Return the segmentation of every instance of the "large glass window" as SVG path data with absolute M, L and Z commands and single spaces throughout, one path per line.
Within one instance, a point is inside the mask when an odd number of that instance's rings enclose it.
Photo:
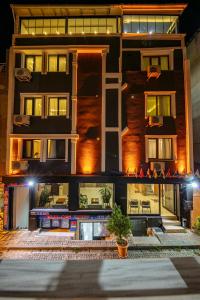
M 48 102 L 48 115 L 51 116 L 67 116 L 68 114 L 68 102 L 67 98 L 61 97 L 49 97 Z
M 159 185 L 157 184 L 128 184 L 127 187 L 127 210 L 128 214 L 159 214 Z
M 24 113 L 25 115 L 34 116 L 41 116 L 42 114 L 42 98 L 40 97 L 28 97 L 24 99 Z
M 3 230 L 3 225 L 4 221 L 3 223 L 4 217 L 4 186 L 1 182 L 0 185 L 0 230 Z
M 156 33 L 168 33 L 166 34 L 176 33 L 177 21 L 178 17 L 176 16 L 170 16 L 140 15 L 126 15 L 124 16 L 123 17 L 123 31 L 126 33 L 147 33 L 151 34 Z
M 148 141 L 148 158 L 151 159 L 172 159 L 172 139 L 170 138 L 149 138 Z
M 36 207 L 43 208 L 68 208 L 68 196 L 69 184 L 67 183 L 41 183 L 36 185 L 35 186 L 35 199 Z
M 49 55 L 48 58 L 48 72 L 66 72 L 67 64 L 67 56 L 65 55 Z
M 82 33 L 89 34 L 108 33 L 117 33 L 117 18 L 69 18 L 68 21 L 68 33 L 71 34 L 84 34 Z
M 66 30 L 66 19 L 64 18 L 55 19 L 57 18 L 51 18 L 53 19 L 21 19 L 21 28 L 20 33 L 23 34 L 30 34 L 35 35 L 46 34 L 44 35 L 51 34 L 65 34 Z
M 169 70 L 169 56 L 143 56 L 142 59 L 142 70 L 147 70 L 148 66 L 159 66 L 161 70 Z
M 104 209 L 112 209 L 114 196 L 113 185 L 112 183 L 80 183 L 79 188 L 79 205 L 80 209 L 91 209 L 95 210 Z
M 25 58 L 25 68 L 26 68 L 31 72 L 41 72 L 42 70 L 42 56 L 40 55 L 26 55 Z
M 160 214 L 163 216 L 173 216 L 176 212 L 176 205 L 177 198 L 176 198 L 178 186 L 171 184 L 127 184 L 127 210 L 128 214 Z
M 146 115 L 149 116 L 170 116 L 171 114 L 171 96 L 169 95 L 148 95 L 146 101 Z
M 25 159 L 39 159 L 40 157 L 40 149 L 41 141 L 39 140 L 23 140 L 23 153 L 22 157 Z
M 47 158 L 50 159 L 64 159 L 65 157 L 65 140 L 48 140 L 47 147 Z

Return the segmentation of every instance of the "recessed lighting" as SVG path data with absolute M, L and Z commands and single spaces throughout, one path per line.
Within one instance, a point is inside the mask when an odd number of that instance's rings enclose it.
M 28 186 L 31 187 L 34 185 L 34 181 L 33 180 L 29 180 L 31 181 L 28 181 Z
M 86 33 L 82 32 L 83 35 Z
M 35 32 L 32 32 L 32 35 L 35 35 Z
M 44 35 L 47 35 L 47 32 L 44 32 Z
M 59 35 L 61 33 L 58 31 L 56 31 L 56 34 Z
M 127 32 L 128 31 L 124 31 L 125 35 Z
M 97 34 L 97 31 L 94 31 L 94 34 Z
M 69 32 L 70 35 L 72 35 L 72 32 Z
M 150 31 L 149 34 L 152 34 L 152 31 Z
M 138 30 L 137 33 L 138 34 L 141 32 Z
M 110 31 L 108 29 L 107 34 L 110 34 Z

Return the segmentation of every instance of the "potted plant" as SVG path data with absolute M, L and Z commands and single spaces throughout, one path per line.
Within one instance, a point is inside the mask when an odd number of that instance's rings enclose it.
M 87 195 L 80 194 L 79 200 L 80 208 L 86 208 L 87 203 L 88 205 L 88 200 Z
M 108 231 L 116 236 L 117 247 L 118 249 L 118 254 L 120 258 L 125 258 L 129 255 L 127 255 L 128 251 L 128 240 L 127 240 L 132 231 L 132 225 L 130 220 L 129 217 L 124 215 L 121 210 L 119 206 L 115 205 L 113 209 L 112 215 L 108 221 L 107 227 Z
M 99 190 L 99 191 L 101 195 L 104 205 L 105 203 L 105 208 L 110 208 L 110 204 L 109 206 L 111 197 L 111 192 L 108 187 L 106 187 Z
M 46 186 L 42 191 L 40 195 L 39 206 L 40 207 L 45 207 L 46 203 L 49 201 L 49 197 L 50 193 L 49 192 L 46 188 Z

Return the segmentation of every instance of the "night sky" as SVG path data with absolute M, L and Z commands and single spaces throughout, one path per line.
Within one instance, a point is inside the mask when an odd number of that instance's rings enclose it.
M 69 0 L 65 1 L 55 0 L 31 0 L 33 1 L 27 0 L 0 0 L 0 25 L 1 23 L 0 30 L 0 62 L 5 62 L 6 53 L 6 49 L 10 48 L 11 42 L 11 38 L 13 31 L 13 24 L 12 13 L 9 5 L 12 3 L 23 4 L 41 4 L 39 3 L 48 4 L 82 4 L 80 3 L 87 4 L 101 4 L 128 3 L 132 4 L 141 3 L 154 3 L 158 4 L 158 3 L 162 4 L 173 3 L 188 3 L 188 7 L 182 16 L 180 20 L 180 32 L 187 33 L 186 42 L 190 41 L 195 32 L 200 28 L 200 0 L 190 0 L 186 1 L 182 0 L 170 1 L 165 0 L 155 1 L 145 0 L 147 1 L 135 0 L 134 1 L 128 0 L 130 1 L 123 0 L 119 1 L 117 0 L 113 1 L 109 0 L 106 1 L 102 0 L 93 0 L 89 1 L 79 0 Z

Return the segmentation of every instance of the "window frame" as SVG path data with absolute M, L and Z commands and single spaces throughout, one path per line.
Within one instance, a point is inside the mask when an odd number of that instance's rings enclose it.
M 147 95 L 146 102 L 146 110 L 145 114 L 148 116 L 146 117 L 150 117 L 152 115 L 148 115 L 147 112 L 148 101 L 148 97 L 155 97 L 156 99 L 155 98 L 156 102 L 156 113 L 155 117 L 171 117 L 172 115 L 172 105 L 171 101 L 172 103 L 171 95 Z M 170 115 L 168 116 L 161 114 L 160 115 L 158 111 L 159 105 L 158 106 L 159 101 L 159 97 L 163 97 L 161 96 L 169 96 L 170 98 Z M 153 114 L 152 116 L 154 116 Z
M 149 143 L 149 140 L 153 140 L 156 141 L 156 157 L 149 157 L 149 150 L 148 153 L 148 159 L 151 160 L 164 160 L 169 161 L 167 160 L 172 160 L 173 156 L 173 145 L 172 138 L 165 137 L 167 138 L 149 138 L 148 141 Z M 162 140 L 171 140 L 171 157 L 169 158 L 160 158 L 159 155 L 159 141 Z
M 25 54 L 25 58 L 24 63 L 25 68 L 27 68 L 31 73 L 35 72 L 38 73 L 42 73 L 43 62 L 43 58 L 42 54 Z M 35 71 L 36 65 L 36 57 L 41 57 L 41 70 L 39 71 Z M 27 59 L 29 58 L 33 58 L 33 69 L 32 71 L 28 69 L 27 64 Z
M 145 159 L 146 163 L 150 162 L 151 161 L 173 161 L 177 162 L 177 135 L 145 135 Z M 159 139 L 171 139 L 171 158 L 169 159 L 164 158 L 160 158 L 158 157 L 159 153 L 159 149 L 158 142 L 159 144 Z M 149 139 L 156 139 L 156 158 L 149 158 Z
M 171 117 L 175 119 L 176 119 L 176 91 L 146 91 L 144 92 L 145 100 L 145 119 L 148 119 L 149 116 L 147 114 L 147 102 L 148 96 L 170 96 L 170 116 L 162 116 L 164 117 Z M 163 115 L 159 115 L 161 116 Z
M 25 160 L 40 160 L 41 158 L 41 139 L 23 139 L 22 146 L 22 159 Z M 33 157 L 34 147 L 33 148 L 34 141 L 40 141 L 40 148 L 39 157 L 35 158 Z M 24 155 L 25 153 L 25 146 L 27 142 L 31 142 L 31 157 L 28 157 Z
M 169 71 L 170 69 L 169 59 L 169 55 L 151 55 L 147 56 L 143 56 L 143 60 L 145 58 L 149 58 L 150 62 L 149 66 L 155 65 L 152 63 L 152 59 L 154 58 L 157 58 L 158 60 L 158 65 L 156 66 L 159 66 L 161 71 Z M 161 67 L 161 59 L 162 57 L 166 57 L 168 61 L 167 62 L 167 66 L 168 66 L 167 70 L 163 70 Z
M 55 72 L 63 73 L 67 73 L 68 75 L 68 69 L 69 61 L 67 52 L 65 55 L 64 53 L 62 54 L 63 53 L 58 54 L 48 53 L 47 56 L 47 62 L 46 69 L 48 73 L 57 73 Z M 57 70 L 55 71 L 50 71 L 49 68 L 49 57 L 51 56 L 56 56 L 57 60 Z M 65 71 L 60 71 L 59 68 L 59 61 L 60 57 L 65 57 L 66 63 L 66 67 Z
M 56 95 L 51 94 L 53 95 L 49 95 L 47 96 L 46 107 L 46 114 L 47 118 L 56 117 L 62 117 L 69 118 L 69 96 L 65 94 L 66 95 L 62 95 L 54 94 Z M 59 102 L 60 100 L 58 99 L 66 99 L 66 115 L 60 115 L 57 113 L 57 115 L 50 115 L 49 112 L 49 107 L 50 99 L 53 98 L 57 98 L 58 102 L 57 100 L 57 111 L 58 113 L 59 111 Z
M 23 107 L 24 105 L 23 109 L 24 115 L 25 115 L 33 117 L 42 117 L 43 107 L 43 98 L 42 96 L 38 97 L 40 96 L 25 96 L 24 99 Z M 36 99 L 37 99 L 40 98 L 41 100 L 41 115 L 35 115 L 35 105 Z M 31 100 L 32 102 L 32 114 L 30 115 L 27 114 L 26 111 L 26 104 L 27 100 Z
M 144 67 L 143 62 L 143 58 L 146 57 L 154 58 L 157 57 L 163 57 L 167 56 L 168 58 L 168 70 L 161 70 L 161 72 L 166 72 L 173 71 L 174 69 L 174 49 L 166 49 L 161 48 L 159 49 L 149 48 L 148 50 L 144 49 L 140 50 L 141 62 L 141 71 L 147 71 Z
M 46 159 L 49 160 L 64 160 L 62 161 L 66 160 L 66 140 L 64 139 L 59 139 L 53 138 L 55 139 L 47 139 L 47 144 L 46 155 Z M 63 158 L 58 158 L 57 156 L 57 152 L 56 153 L 56 157 L 54 158 L 49 157 L 48 154 L 49 149 L 48 148 L 49 143 L 48 142 L 51 141 L 56 141 L 57 144 L 57 141 L 64 141 L 64 154 Z M 57 150 L 57 148 L 55 149 Z

